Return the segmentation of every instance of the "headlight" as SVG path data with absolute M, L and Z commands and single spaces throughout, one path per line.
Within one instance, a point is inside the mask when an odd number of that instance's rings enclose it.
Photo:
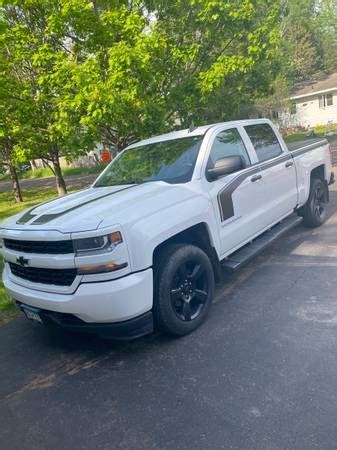
M 104 236 L 90 237 L 92 238 L 75 239 L 73 242 L 75 254 L 78 256 L 107 253 L 112 251 L 116 246 L 123 242 L 121 233 L 117 231 Z

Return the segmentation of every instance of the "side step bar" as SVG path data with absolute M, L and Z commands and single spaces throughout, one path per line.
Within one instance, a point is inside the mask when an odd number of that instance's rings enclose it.
M 250 260 L 285 233 L 302 222 L 303 218 L 293 214 L 282 221 L 255 239 L 250 243 L 235 252 L 221 262 L 221 266 L 228 271 L 235 271 Z

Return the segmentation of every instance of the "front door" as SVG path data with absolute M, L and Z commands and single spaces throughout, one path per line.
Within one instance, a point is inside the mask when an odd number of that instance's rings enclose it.
M 258 233 L 262 226 L 264 207 L 264 196 L 263 187 L 261 183 L 261 176 L 259 167 L 251 164 L 256 162 L 253 155 L 248 153 L 247 149 L 238 129 L 236 127 L 218 132 L 214 137 L 211 143 L 211 147 L 207 164 L 207 168 L 213 167 L 216 161 L 225 157 L 237 155 L 241 156 L 246 166 L 241 170 L 213 181 L 209 180 L 209 188 L 213 206 L 218 223 L 219 232 L 221 243 L 221 258 L 226 256 Z

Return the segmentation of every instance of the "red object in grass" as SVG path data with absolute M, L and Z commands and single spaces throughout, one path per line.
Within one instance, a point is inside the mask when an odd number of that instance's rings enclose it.
M 111 156 L 109 151 L 107 150 L 103 150 L 101 154 L 101 158 L 103 162 L 107 163 L 111 162 Z

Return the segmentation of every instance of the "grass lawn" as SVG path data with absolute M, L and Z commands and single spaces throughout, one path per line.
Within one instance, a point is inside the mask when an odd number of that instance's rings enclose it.
M 290 143 L 297 142 L 299 141 L 308 139 L 308 133 L 296 133 L 286 136 L 283 137 L 286 143 Z
M 107 165 L 102 164 L 92 167 L 82 167 L 76 168 L 70 167 L 66 167 L 61 170 L 64 176 L 84 175 L 95 174 L 101 173 L 106 166 Z M 49 168 L 38 168 L 33 171 L 31 170 L 19 173 L 19 179 L 30 179 L 39 178 L 50 177 L 54 176 L 52 172 Z M 5 175 L 0 175 L 0 181 L 5 181 L 10 179 L 8 174 L 3 174 Z
M 17 213 L 26 208 L 27 208 L 56 196 L 55 189 L 47 189 L 43 190 L 25 190 L 24 193 L 25 202 L 18 204 L 13 201 L 11 192 L 0 193 L 0 224 L 6 218 Z M 17 311 L 15 306 L 5 291 L 0 277 L 0 323 L 5 322 L 16 316 Z M 2 273 L 3 265 L 2 257 L 0 257 L 0 273 Z
M 17 315 L 17 311 L 16 308 L 11 299 L 6 292 L 3 286 L 2 282 L 0 282 L 0 324 L 4 322 L 6 322 Z M 2 274 L 3 266 L 3 262 L 1 257 L 0 259 L 0 271 Z

